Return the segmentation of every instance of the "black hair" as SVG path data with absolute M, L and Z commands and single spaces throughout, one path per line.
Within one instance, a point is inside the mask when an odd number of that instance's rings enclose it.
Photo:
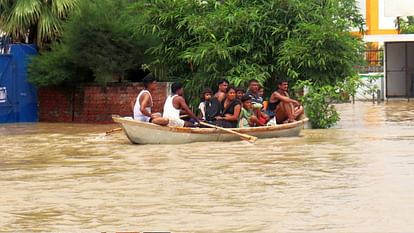
M 240 100 L 241 100 L 242 104 L 243 103 L 247 101 L 252 99 L 250 95 L 243 95 Z
M 236 91 L 236 88 L 233 86 L 228 86 L 226 90 L 226 94 L 227 93 L 232 89 Z
M 237 93 L 238 92 L 240 91 L 244 93 L 245 93 L 245 89 L 240 87 L 239 87 L 235 89 Z
M 219 85 L 223 83 L 225 83 L 229 84 L 229 83 L 226 79 L 222 79 L 220 80 L 219 80 L 217 84 Z
M 183 85 L 181 83 L 177 82 L 175 84 L 174 82 L 171 86 L 171 90 L 172 94 L 176 94 L 176 93 L 179 89 L 183 88 Z
M 285 82 L 289 82 L 285 79 L 280 79 L 279 81 L 278 79 L 277 85 L 280 85 Z
M 202 92 L 201 99 L 203 101 L 205 101 L 204 97 L 206 93 L 208 93 L 212 94 L 213 92 L 211 88 L 204 88 Z
M 148 85 L 156 81 L 156 80 L 152 73 L 149 73 L 149 74 L 145 76 L 142 80 L 143 84 L 145 88 L 148 88 Z
M 251 79 L 250 81 L 249 79 L 249 85 L 254 82 L 260 83 L 259 82 L 259 81 L 255 79 Z

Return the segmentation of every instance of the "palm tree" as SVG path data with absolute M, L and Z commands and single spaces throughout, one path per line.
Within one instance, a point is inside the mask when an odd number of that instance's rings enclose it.
M 56 39 L 62 34 L 62 22 L 68 17 L 70 13 L 77 10 L 80 0 L 0 0 L 0 21 L 1 29 L 13 37 L 18 40 L 22 40 L 27 36 L 29 36 L 31 41 L 36 43 L 42 47 L 45 43 Z

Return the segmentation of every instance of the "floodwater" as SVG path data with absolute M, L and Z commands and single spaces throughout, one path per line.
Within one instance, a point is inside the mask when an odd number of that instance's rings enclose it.
M 0 232 L 81 232 L 158 231 L 183 232 L 305 232 L 414 232 L 414 136 L 414 102 L 401 101 L 384 103 L 377 105 L 371 103 L 341 104 L 336 106 L 342 114 L 342 121 L 334 129 L 320 130 L 304 129 L 301 137 L 259 140 L 254 145 L 243 141 L 227 143 L 198 143 L 183 145 L 132 145 L 121 132 L 106 137 L 103 133 L 117 125 L 55 124 L 48 123 L 0 125 Z

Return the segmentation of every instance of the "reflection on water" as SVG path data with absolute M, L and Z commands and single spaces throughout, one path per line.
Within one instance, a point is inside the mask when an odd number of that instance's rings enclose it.
M 374 105 L 370 103 L 342 104 L 337 106 L 343 118 L 336 128 L 325 130 L 304 130 L 301 137 L 259 140 L 254 144 L 243 142 L 219 143 L 198 143 L 183 145 L 132 145 L 122 133 L 104 136 L 105 131 L 116 126 L 110 125 L 50 124 L 45 123 L 33 124 L 0 125 L 0 231 L 9 232 L 23 231 L 42 232 L 75 232 L 156 231 L 165 230 L 176 232 L 412 232 L 414 224 L 411 220 L 414 216 L 413 186 L 414 174 L 414 102 L 391 102 L 386 104 Z

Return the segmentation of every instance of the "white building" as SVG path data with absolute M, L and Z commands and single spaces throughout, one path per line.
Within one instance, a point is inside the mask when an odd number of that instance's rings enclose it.
M 414 34 L 398 34 L 397 26 L 395 24 L 397 17 L 414 16 L 414 0 L 358 0 L 359 6 L 366 21 L 366 33 L 363 37 L 364 41 L 373 43 L 378 46 L 384 46 L 384 77 L 377 83 L 381 91 L 381 97 L 386 98 L 400 97 L 407 98 L 414 98 Z

